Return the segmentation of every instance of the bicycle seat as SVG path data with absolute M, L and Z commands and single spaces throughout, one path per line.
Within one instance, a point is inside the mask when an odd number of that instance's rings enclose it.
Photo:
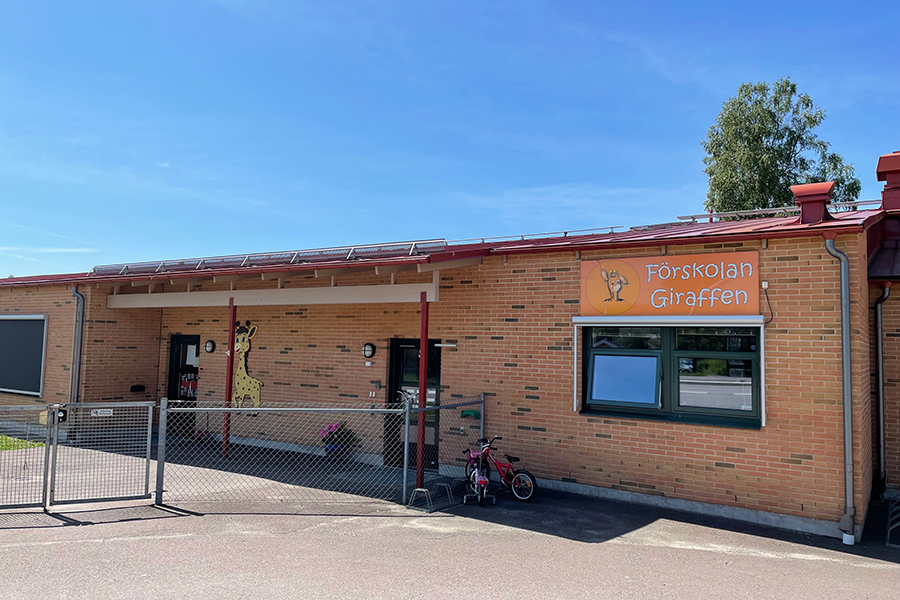
M 512 456 L 505 454 L 505 458 L 511 463 L 517 462 L 521 460 L 519 459 L 521 458 Z

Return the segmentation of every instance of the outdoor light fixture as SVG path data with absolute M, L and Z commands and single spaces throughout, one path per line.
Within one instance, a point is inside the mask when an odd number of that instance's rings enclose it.
M 211 340 L 209 340 L 205 342 L 204 348 L 207 353 L 211 353 L 215 351 L 216 345 L 215 341 Z
M 374 356 L 376 349 L 375 345 L 371 343 L 365 343 L 362 348 L 362 354 L 366 359 L 370 359 Z

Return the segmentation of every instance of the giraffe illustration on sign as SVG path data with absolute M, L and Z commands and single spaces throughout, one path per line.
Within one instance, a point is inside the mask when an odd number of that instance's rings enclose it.
M 260 404 L 260 389 L 263 383 L 258 379 L 250 376 L 247 371 L 247 356 L 251 348 L 251 340 L 257 332 L 257 326 L 251 326 L 251 321 L 247 320 L 243 325 L 239 322 L 235 322 L 235 341 L 234 352 L 238 355 L 239 360 L 235 376 L 233 393 L 231 398 L 233 406 L 241 408 L 246 397 L 249 396 L 253 403 L 254 408 L 258 408 Z

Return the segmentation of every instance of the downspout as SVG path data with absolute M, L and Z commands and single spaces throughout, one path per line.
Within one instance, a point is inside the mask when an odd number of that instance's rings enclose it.
M 844 471 L 845 479 L 845 512 L 841 518 L 839 527 L 843 534 L 842 539 L 844 544 L 852 546 L 855 542 L 855 522 L 856 510 L 854 502 L 852 401 L 850 328 L 849 261 L 846 254 L 836 249 L 833 237 L 824 241 L 827 252 L 840 261 L 841 332 L 843 422 Z
M 883 303 L 889 298 L 891 283 L 884 283 L 881 296 L 875 302 L 875 320 L 876 354 L 877 399 L 878 421 L 879 463 L 879 489 L 883 491 L 887 485 L 885 457 L 885 430 L 884 407 L 884 375 L 883 352 Z
M 71 404 L 79 401 L 81 360 L 82 352 L 83 325 L 85 308 L 85 299 L 83 295 L 78 292 L 77 285 L 72 285 L 72 294 L 76 300 L 75 316 L 73 328 L 73 349 L 71 365 L 69 400 Z

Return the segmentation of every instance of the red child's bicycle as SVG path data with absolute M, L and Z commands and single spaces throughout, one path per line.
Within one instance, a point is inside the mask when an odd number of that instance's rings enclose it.
M 468 449 L 464 451 L 467 459 L 466 472 L 466 481 L 469 495 L 473 495 L 477 498 L 479 506 L 483 506 L 490 480 L 491 464 L 496 468 L 501 484 L 512 491 L 514 497 L 518 500 L 524 502 L 530 501 L 537 490 L 536 480 L 528 471 L 521 469 L 514 469 L 512 463 L 520 461 L 518 457 L 504 455 L 508 462 L 499 461 L 492 453 L 493 448 L 492 444 L 496 440 L 503 440 L 498 436 L 494 436 L 490 441 L 485 438 L 479 439 L 480 451 L 472 451 Z

